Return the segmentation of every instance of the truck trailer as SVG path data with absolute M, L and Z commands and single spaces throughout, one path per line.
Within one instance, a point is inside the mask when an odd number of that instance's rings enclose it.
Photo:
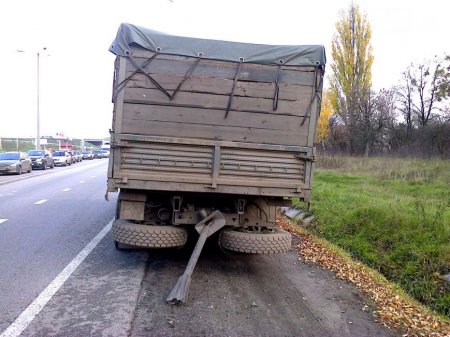
M 171 248 L 186 245 L 188 235 L 199 234 L 196 245 L 185 271 L 167 300 L 171 302 L 186 302 L 191 274 L 206 239 L 214 233 L 223 249 L 244 253 L 275 253 L 287 251 L 291 245 L 291 234 L 276 227 L 277 207 L 290 205 L 294 197 L 309 204 L 313 176 L 315 153 L 314 141 L 318 116 L 320 111 L 325 64 L 325 49 L 319 45 L 265 45 L 175 36 L 128 24 L 122 24 L 109 50 L 116 55 L 112 95 L 113 109 L 107 186 L 109 192 L 119 192 L 115 219 L 112 226 L 113 238 L 117 247 Z

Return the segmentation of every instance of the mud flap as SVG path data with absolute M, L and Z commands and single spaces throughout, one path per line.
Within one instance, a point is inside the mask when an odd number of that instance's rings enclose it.
M 195 267 L 207 238 L 225 226 L 226 220 L 220 211 L 216 210 L 197 224 L 195 227 L 197 231 L 200 235 L 183 274 L 179 279 L 166 300 L 170 304 L 186 303 L 188 298 L 189 288 L 191 281 L 191 276 Z

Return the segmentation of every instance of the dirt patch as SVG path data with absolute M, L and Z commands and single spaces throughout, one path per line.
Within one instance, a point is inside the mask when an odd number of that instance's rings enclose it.
M 333 273 L 317 265 L 306 264 L 299 259 L 295 249 L 285 254 L 263 255 L 229 254 L 221 251 L 212 239 L 204 249 L 193 275 L 188 303 L 178 306 L 167 305 L 165 299 L 183 271 L 190 254 L 189 248 L 176 251 L 151 251 L 148 265 L 136 309 L 130 336 L 293 336 L 394 336 L 398 335 L 376 322 L 371 314 L 371 302 L 364 299 L 356 287 L 336 278 Z

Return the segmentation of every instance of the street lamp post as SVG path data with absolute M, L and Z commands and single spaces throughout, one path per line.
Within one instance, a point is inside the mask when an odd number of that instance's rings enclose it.
M 37 97 L 36 118 L 36 144 L 35 148 L 40 150 L 40 53 L 41 51 L 39 50 L 36 55 L 37 55 Z M 25 51 L 21 50 L 17 50 L 17 52 L 23 53 Z M 48 48 L 44 47 L 43 46 L 42 51 L 44 51 Z
M 36 145 L 36 149 L 40 149 L 40 61 L 40 54 L 38 50 L 37 55 L 37 134 Z
M 40 51 L 38 51 L 37 54 L 37 134 L 36 149 L 40 149 Z M 48 48 L 44 47 L 41 49 L 44 51 Z

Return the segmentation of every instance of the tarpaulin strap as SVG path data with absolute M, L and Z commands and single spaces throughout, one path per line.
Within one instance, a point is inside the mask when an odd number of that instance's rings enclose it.
M 227 118 L 229 111 L 231 107 L 232 102 L 236 85 L 241 67 L 242 64 L 244 60 L 245 59 L 241 57 L 237 69 L 235 76 L 233 85 L 232 89 L 228 102 L 226 110 L 225 119 Z
M 321 91 L 323 79 L 323 71 L 321 68 L 317 68 L 317 72 L 319 69 L 321 72 L 320 81 L 317 83 L 315 83 L 315 92 L 311 100 L 307 109 L 304 117 L 301 123 L 301 126 L 303 126 L 311 110 L 313 102 L 317 97 L 318 107 L 319 109 L 321 102 Z
M 188 79 L 195 69 L 199 63 L 204 54 L 200 53 L 199 52 L 197 60 L 193 63 L 185 75 L 183 79 L 179 84 L 172 94 L 170 98 L 172 100 L 175 96 L 178 91 L 184 82 Z
M 281 62 L 278 66 L 275 78 L 275 86 L 273 102 L 273 111 L 276 111 L 278 106 L 279 90 L 279 75 L 281 71 L 282 61 L 279 62 Z
M 136 67 L 138 71 L 136 72 L 140 72 L 146 76 L 158 89 L 168 97 L 171 98 L 171 96 L 155 79 L 149 74 L 145 71 L 143 67 L 138 64 L 137 63 L 131 56 L 127 56 L 131 63 Z M 155 54 L 156 55 L 155 53 L 153 56 L 153 58 Z
M 113 100 L 114 102 L 117 97 L 118 93 L 123 89 L 128 81 L 136 74 L 140 72 L 140 69 L 137 69 L 130 75 L 120 82 L 117 86 L 117 88 L 113 98 Z M 144 68 L 156 57 L 157 53 L 155 53 L 148 59 L 143 63 L 141 67 Z

